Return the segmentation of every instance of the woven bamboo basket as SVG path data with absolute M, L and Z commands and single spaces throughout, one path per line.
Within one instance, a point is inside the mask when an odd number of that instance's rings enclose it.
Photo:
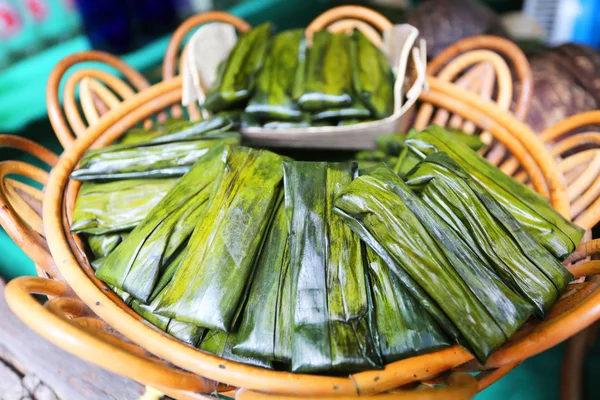
M 460 128 L 483 136 L 488 144 L 485 154 L 490 161 L 547 196 L 557 210 L 587 230 L 584 241 L 566 263 L 576 278 L 544 321 L 529 321 L 506 345 L 492 354 L 485 365 L 478 364 L 468 352 L 458 346 L 388 364 L 384 370 L 367 371 L 344 377 L 316 376 L 273 371 L 233 362 L 197 350 L 153 327 L 115 296 L 105 284 L 95 278 L 79 237 L 68 232 L 79 185 L 68 177 L 86 150 L 106 146 L 136 124 L 149 125 L 170 115 L 200 117 L 194 106 L 187 110 L 181 108 L 182 80 L 176 74 L 177 58 L 184 36 L 198 25 L 213 21 L 227 21 L 243 32 L 249 24 L 227 13 L 211 12 L 190 18 L 174 33 L 165 56 L 163 81 L 152 86 L 136 71 L 117 58 L 101 52 L 85 52 L 68 57 L 58 64 L 50 76 L 47 94 L 48 112 L 53 128 L 66 151 L 59 157 L 40 145 L 16 136 L 0 135 L 0 146 L 16 148 L 33 155 L 52 168 L 51 173 L 19 161 L 0 161 L 0 224 L 37 265 L 39 276 L 14 279 L 6 286 L 6 298 L 12 310 L 30 327 L 60 347 L 88 361 L 153 387 L 177 399 L 197 399 L 216 392 L 242 399 L 266 398 L 281 399 L 304 397 L 402 399 L 468 399 L 509 372 L 522 361 L 549 348 L 578 333 L 600 318 L 600 263 L 589 259 L 600 251 L 600 240 L 591 239 L 591 229 L 600 219 L 600 134 L 589 132 L 566 135 L 587 125 L 600 124 L 600 111 L 579 114 L 537 135 L 521 122 L 527 114 L 532 88 L 531 72 L 524 56 L 514 44 L 500 38 L 481 36 L 460 41 L 439 55 L 428 67 L 428 90 L 422 94 L 408 126 L 423 127 L 431 122 Z M 374 31 L 384 17 L 361 7 L 347 6 L 333 9 L 318 17 L 306 30 L 359 28 Z M 44 192 L 8 177 L 18 174 L 43 184 Z M 96 61 L 116 69 L 123 78 L 83 64 Z M 59 102 L 59 87 L 68 70 L 75 65 L 79 68 L 64 80 L 64 109 Z M 42 306 L 32 295 L 43 294 L 49 299 Z M 513 70 L 519 89 L 513 100 Z

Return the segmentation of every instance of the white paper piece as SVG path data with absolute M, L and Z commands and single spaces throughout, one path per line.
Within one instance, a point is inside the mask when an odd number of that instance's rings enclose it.
M 383 32 L 383 47 L 382 49 L 388 57 L 389 62 L 392 67 L 395 74 L 398 74 L 398 67 L 402 51 L 409 40 L 411 47 L 415 40 L 411 38 L 414 36 L 415 30 L 418 34 L 418 30 L 413 26 L 406 24 L 396 24 L 389 29 Z
M 217 74 L 217 69 L 220 63 L 228 57 L 237 40 L 235 28 L 231 24 L 217 22 L 213 22 L 202 26 L 194 33 L 187 45 L 187 58 L 184 62 L 188 69 L 191 80 L 186 80 L 185 75 L 183 81 L 183 93 L 190 95 L 185 100 L 194 101 L 198 101 L 201 106 L 204 102 L 207 89 L 215 81 Z M 191 85 L 192 89 L 189 92 L 185 85 Z M 186 105 L 190 103 L 182 103 Z

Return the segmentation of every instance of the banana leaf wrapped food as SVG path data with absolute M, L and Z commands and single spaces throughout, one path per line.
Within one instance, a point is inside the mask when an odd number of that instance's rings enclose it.
M 229 360 L 257 366 L 269 369 L 273 368 L 273 363 L 271 361 L 254 357 L 244 356 L 239 355 L 232 352 L 232 348 L 235 346 L 236 338 L 236 334 L 228 334 L 218 330 L 207 330 L 199 346 L 199 349 Z
M 447 347 L 452 344 L 429 313 L 423 308 L 407 290 L 382 259 L 369 247 L 365 245 L 365 260 L 369 273 L 376 325 L 377 339 L 381 353 L 386 364 L 405 358 L 431 352 Z
M 376 119 L 386 118 L 392 114 L 394 109 L 394 75 L 387 58 L 385 54 L 378 48 L 358 29 L 354 29 L 353 36 L 353 40 L 351 46 L 352 80 L 354 91 L 360 100 L 370 111 Z
M 127 236 L 130 232 L 119 232 L 115 233 L 111 233 L 95 235 L 86 235 L 88 245 L 93 255 L 96 259 L 105 257 L 113 251 Z
M 303 116 L 293 98 L 294 82 L 299 62 L 299 50 L 304 37 L 304 31 L 300 29 L 281 32 L 272 38 L 265 59 L 264 64 L 256 80 L 256 88 L 244 112 L 258 117 L 284 121 L 291 120 L 300 120 Z
M 156 311 L 181 321 L 212 329 L 230 332 L 243 306 L 253 275 L 254 265 L 273 215 L 273 210 L 281 193 L 282 169 L 282 157 L 270 152 L 242 147 L 233 147 L 224 160 L 226 166 L 215 188 L 215 192 L 203 218 L 196 226 L 189 242 L 187 255 L 158 304 Z
M 256 270 L 254 279 L 252 281 L 246 304 L 236 334 L 236 340 L 232 349 L 233 353 L 244 356 L 281 362 L 290 364 L 291 358 L 291 347 L 289 330 L 291 313 L 290 304 L 290 291 L 288 229 L 283 198 L 276 209 L 274 218 L 255 266 Z
M 351 104 L 347 106 L 338 108 L 329 108 L 311 115 L 311 122 L 316 122 L 351 119 L 352 120 L 369 118 L 371 115 L 369 110 L 358 100 L 354 100 Z
M 232 130 L 237 129 L 240 124 L 241 112 L 234 113 L 215 115 L 203 120 L 197 121 L 188 121 L 182 125 L 176 125 L 161 131 L 159 135 L 149 139 L 146 143 L 158 144 L 162 144 L 200 139 L 226 139 L 232 137 Z M 124 148 L 128 145 L 120 143 Z M 237 135 L 235 132 L 233 136 Z
M 435 153 L 424 159 L 407 177 L 407 184 L 417 192 L 431 208 L 435 212 L 462 237 L 472 251 L 476 253 L 480 259 L 485 260 L 512 290 L 518 293 L 535 307 L 535 314 L 541 319 L 563 291 L 572 278 L 572 274 L 540 244 L 488 193 L 462 170 L 460 166 L 444 153 Z
M 305 74 L 302 81 L 303 85 L 302 94 L 298 99 L 298 104 L 302 110 L 314 112 L 332 108 L 342 108 L 352 104 L 352 69 L 350 57 L 351 38 L 344 33 L 333 34 L 328 31 L 324 30 L 314 33 L 311 47 L 307 50 L 306 59 Z
M 410 191 L 398 176 L 388 166 L 380 165 L 357 178 L 345 189 L 335 201 L 336 211 L 361 238 L 383 258 L 391 258 L 392 262 L 387 264 L 392 268 L 396 266 L 402 268 L 433 300 L 460 333 L 455 339 L 469 350 L 481 361 L 485 361 L 491 352 L 503 344 L 507 339 L 505 333 L 510 327 L 502 328 L 489 312 L 490 301 L 483 302 L 481 296 L 487 290 L 494 290 L 496 295 L 503 292 L 492 285 L 491 279 L 482 279 L 484 272 L 479 265 L 463 265 L 459 262 L 451 263 L 438 241 L 431 236 L 427 229 L 398 193 L 400 187 L 405 197 Z M 482 286 L 475 292 L 468 284 Z M 454 337 L 455 333 L 451 330 L 446 332 L 450 337 Z M 469 284 L 462 278 L 468 275 Z M 446 325 L 441 325 L 441 329 L 446 329 Z M 475 268 L 481 269 L 474 273 Z
M 407 138 L 406 143 L 413 153 L 422 158 L 434 152 L 445 152 L 457 163 L 497 201 L 540 243 L 557 258 L 562 260 L 575 250 L 583 235 L 584 230 L 567 220 L 554 210 L 548 200 L 513 178 L 503 173 L 497 168 L 460 141 L 454 140 L 452 135 L 439 126 L 431 126 L 422 132 L 414 133 Z
M 364 161 L 377 161 L 384 162 L 394 169 L 402 178 L 415 166 L 422 160 L 422 157 L 412 152 L 405 144 L 406 138 L 419 132 L 413 129 L 407 134 L 395 133 L 387 134 L 383 134 L 376 137 L 376 141 L 377 150 L 367 150 L 357 153 L 356 159 L 361 162 L 361 170 L 370 165 Z M 449 132 L 455 140 L 461 141 L 472 149 L 476 151 L 482 148 L 485 145 L 478 135 L 470 135 L 458 130 L 449 130 Z M 377 165 L 372 162 L 371 166 Z
M 271 129 L 290 128 L 307 128 L 311 126 L 310 122 L 302 121 L 265 121 L 263 128 Z
M 178 179 L 172 178 L 168 179 L 141 179 L 123 180 L 104 183 L 93 183 L 85 182 L 81 187 L 75 205 L 71 232 L 78 233 L 83 232 L 95 235 L 101 235 L 116 232 L 132 230 L 166 194 L 176 183 Z
M 189 323 L 179 321 L 156 313 L 155 309 L 160 295 L 171 281 L 176 271 L 181 265 L 187 250 L 183 249 L 169 265 L 165 268 L 160 277 L 146 303 L 136 299 L 131 300 L 131 306 L 138 314 L 158 328 L 168 333 L 182 341 L 193 346 L 197 346 L 200 342 L 206 330 Z
M 373 336 L 374 326 L 360 239 L 332 212 L 334 198 L 356 175 L 357 167 L 356 163 L 284 162 L 285 199 L 290 235 L 291 304 L 293 308 L 292 359 L 291 369 L 295 372 L 331 372 L 338 373 L 381 368 L 383 364 Z
M 215 112 L 238 105 L 249 98 L 254 89 L 258 72 L 262 66 L 272 28 L 271 23 L 263 23 L 240 36 L 226 61 L 217 72 L 217 77 L 209 89 L 204 106 L 208 110 Z
M 134 144 L 144 142 L 150 140 L 167 132 L 173 129 L 182 128 L 189 126 L 190 121 L 179 119 L 168 119 L 162 123 L 154 124 L 149 130 L 141 127 L 133 128 L 126 132 L 122 137 L 120 141 L 121 144 Z
M 154 312 L 156 302 L 154 301 L 160 293 L 170 281 L 176 269 L 180 266 L 185 254 L 185 248 L 177 256 L 165 269 L 158 282 L 155 286 L 147 303 L 142 302 L 125 292 L 113 286 L 109 285 L 111 289 L 138 313 L 142 317 L 147 321 L 159 329 L 168 333 L 180 340 L 190 345 L 194 346 L 198 345 L 205 331 L 204 329 L 193 325 L 175 320 L 161 315 Z
M 164 143 L 155 143 L 151 142 L 134 145 L 114 145 L 87 153 L 80 162 L 80 167 L 71 174 L 72 178 L 80 181 L 97 180 L 110 180 L 179 177 L 188 172 L 196 162 L 212 148 L 222 144 L 239 144 L 240 134 L 232 132 L 223 132 L 217 137 L 194 139 L 196 140 Z
M 112 253 L 103 259 L 96 273 L 97 277 L 105 282 L 129 293 L 143 302 L 147 302 L 161 273 L 169 264 L 189 238 L 197 223 L 201 218 L 212 194 L 214 183 L 222 174 L 229 151 L 228 146 L 219 146 L 212 149 L 194 165 L 192 169 L 185 175 L 149 213 L 131 233 Z

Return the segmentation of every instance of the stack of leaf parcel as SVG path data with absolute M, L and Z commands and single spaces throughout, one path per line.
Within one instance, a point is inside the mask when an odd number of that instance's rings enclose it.
M 313 126 L 331 126 L 352 124 L 389 117 L 394 112 L 394 75 L 386 55 L 359 30 L 355 30 L 352 35 L 323 31 L 315 32 L 309 45 L 305 37 L 305 31 L 301 29 L 285 31 L 272 36 L 272 24 L 264 23 L 241 35 L 229 55 L 218 68 L 216 79 L 209 88 L 203 108 L 217 115 L 237 112 L 243 127 L 286 128 L 303 128 Z
M 544 198 L 502 173 L 475 152 L 481 143 L 463 134 L 432 126 L 421 132 L 380 137 L 378 153 L 363 153 L 359 162 L 300 162 L 267 151 L 240 146 L 235 121 L 224 114 L 199 122 L 170 121 L 149 131 L 137 129 L 127 134 L 121 143 L 87 153 L 72 178 L 84 181 L 77 199 L 71 229 L 86 236 L 96 274 L 146 321 L 189 345 L 230 360 L 266 368 L 312 374 L 345 375 L 365 370 L 380 369 L 388 363 L 459 344 L 483 362 L 531 317 L 544 318 L 573 277 L 561 263 L 577 246 L 584 232 L 558 214 Z M 257 112 L 285 112 L 269 98 L 255 99 L 228 75 L 229 64 L 220 77 L 221 86 L 230 88 L 209 98 L 215 105 L 251 99 L 247 105 Z M 282 91 L 276 96 L 292 115 L 305 107 L 322 107 L 333 112 L 347 93 L 332 84 L 328 96 L 306 93 L 296 104 L 289 93 Z M 299 35 L 289 31 L 272 42 L 275 48 L 288 41 L 300 43 Z M 246 55 L 239 66 L 254 68 L 249 49 L 236 49 Z M 382 103 L 367 96 L 374 103 L 367 109 L 376 110 Z M 311 55 L 321 39 L 317 34 Z

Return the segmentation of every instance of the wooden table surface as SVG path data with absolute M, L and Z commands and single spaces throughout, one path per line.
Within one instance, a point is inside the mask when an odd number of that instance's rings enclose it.
M 144 385 L 112 373 L 78 358 L 57 347 L 40 336 L 23 324 L 10 310 L 4 298 L 4 283 L 0 279 L 0 400 L 104 400 L 108 399 L 129 400 L 137 400 L 145 391 Z

